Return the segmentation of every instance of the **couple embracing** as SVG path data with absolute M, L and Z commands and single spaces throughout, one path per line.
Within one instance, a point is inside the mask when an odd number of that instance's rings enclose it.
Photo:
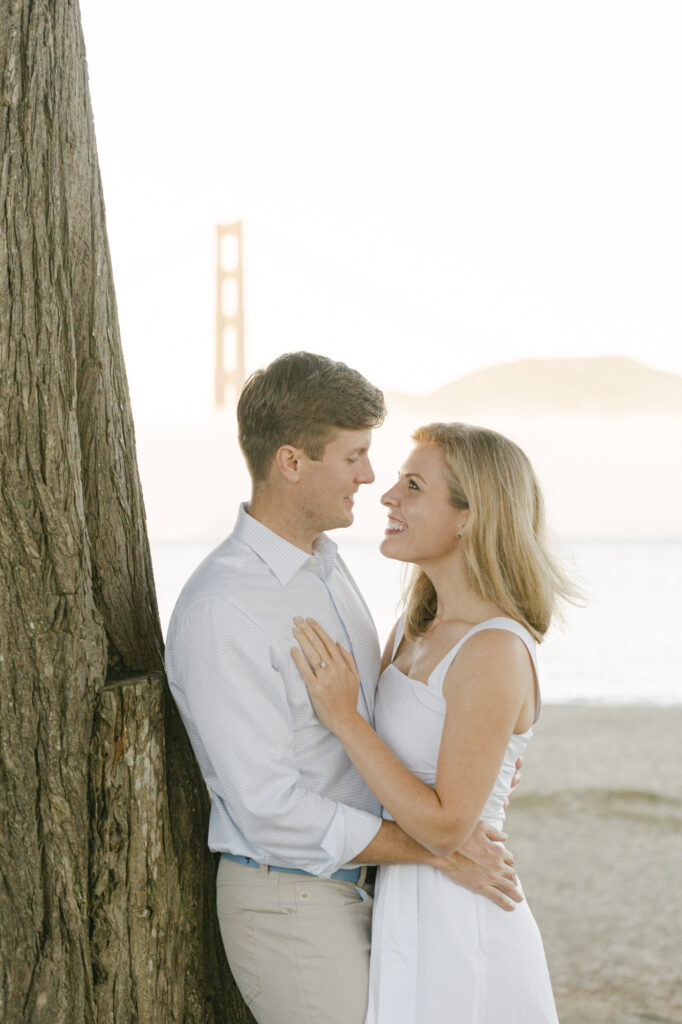
M 352 525 L 354 494 L 374 477 L 369 456 L 371 433 L 385 418 L 383 395 L 355 370 L 320 355 L 287 353 L 248 379 L 238 403 L 239 439 L 253 482 L 251 502 L 240 508 L 234 531 L 196 570 L 182 591 L 169 626 L 166 661 L 169 681 L 212 798 L 208 845 L 222 854 L 217 877 L 218 917 L 231 971 L 258 1024 L 549 1024 L 557 1020 L 541 939 L 503 844 L 503 809 L 540 708 L 535 649 L 548 627 L 555 602 L 570 589 L 545 548 L 542 499 L 531 466 L 516 444 L 491 431 L 456 423 L 420 427 L 396 484 L 381 497 L 389 518 L 381 553 L 415 566 L 404 612 L 380 653 L 375 627 L 357 586 L 325 531 Z

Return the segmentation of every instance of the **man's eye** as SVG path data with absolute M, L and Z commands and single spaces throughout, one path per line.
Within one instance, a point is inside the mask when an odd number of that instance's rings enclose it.
M 348 457 L 347 460 L 348 463 L 355 463 L 358 461 L 358 457 L 356 456 L 354 457 Z

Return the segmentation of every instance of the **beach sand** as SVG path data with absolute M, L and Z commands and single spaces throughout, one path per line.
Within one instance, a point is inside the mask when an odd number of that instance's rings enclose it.
M 645 1022 L 682 1022 L 682 707 L 663 708 L 550 705 L 544 709 L 525 759 L 522 780 L 508 810 L 506 830 L 527 897 L 542 932 L 561 1024 L 641 1024 Z

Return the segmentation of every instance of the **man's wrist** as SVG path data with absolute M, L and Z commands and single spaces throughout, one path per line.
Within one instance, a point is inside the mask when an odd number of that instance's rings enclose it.
M 424 850 L 424 855 L 419 859 L 418 863 L 422 863 L 440 870 L 450 865 L 448 859 L 436 855 L 427 850 Z

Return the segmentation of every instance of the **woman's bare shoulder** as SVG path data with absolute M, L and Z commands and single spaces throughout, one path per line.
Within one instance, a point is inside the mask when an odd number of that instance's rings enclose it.
M 449 668 L 445 678 L 445 684 L 455 682 L 460 686 L 464 680 L 471 680 L 472 684 L 480 687 L 485 679 L 491 686 L 502 685 L 508 687 L 510 680 L 515 679 L 522 687 L 526 681 L 534 680 L 534 670 L 530 654 L 526 645 L 517 633 L 501 628 L 492 627 L 477 632 L 465 640 Z

